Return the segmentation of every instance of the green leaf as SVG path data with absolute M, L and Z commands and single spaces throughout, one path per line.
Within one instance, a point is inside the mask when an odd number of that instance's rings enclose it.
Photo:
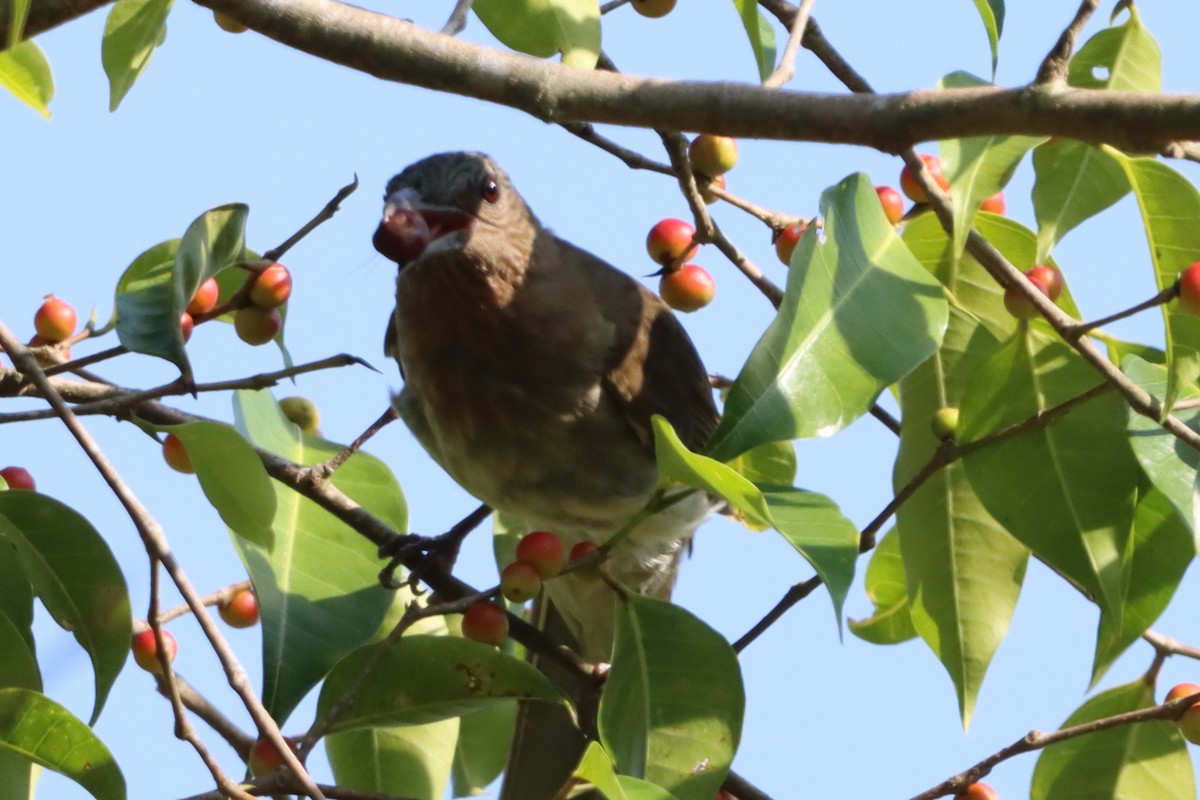
M 716 495 L 727 501 L 739 514 L 753 524 L 767 527 L 772 525 L 770 511 L 760 490 L 732 468 L 711 458 L 693 453 L 682 443 L 669 421 L 660 415 L 654 415 L 652 419 L 657 463 L 663 479 L 675 481 Z
M 601 745 L 593 741 L 588 745 L 573 776 L 590 783 L 609 800 L 676 800 L 669 792 L 654 784 L 639 779 L 617 774 L 611 761 Z
M 1009 627 L 1023 581 L 1028 552 L 986 510 L 965 476 L 960 462 L 941 469 L 922 484 L 898 510 L 896 525 L 913 627 L 941 661 L 954 683 L 964 724 L 969 724 L 986 670 Z M 1016 322 L 1003 307 L 999 286 L 971 256 L 952 260 L 950 240 L 932 215 L 924 215 L 908 223 L 903 236 L 914 253 L 958 301 L 951 311 L 947 333 L 937 354 L 900 382 L 901 441 L 892 484 L 898 492 L 927 464 L 941 443 L 934 435 L 930 423 L 938 408 L 959 407 L 968 378 L 997 350 L 999 337 L 1015 329 Z M 1010 257 L 1012 248 L 1027 245 L 1031 256 L 1033 234 L 1002 218 L 979 218 L 981 231 Z
M 7 617 L 17 629 L 21 631 L 29 650 L 33 652 L 35 648 L 32 626 L 34 614 L 33 602 L 34 596 L 32 587 L 18 559 L 13 553 L 0 548 L 0 613 Z
M 1152 483 L 1174 507 L 1184 522 L 1194 520 L 1193 496 L 1200 456 L 1193 448 L 1184 444 L 1154 421 L 1130 410 L 1127 417 L 1128 432 L 1135 457 Z M 1134 356 L 1128 356 L 1121 363 L 1122 370 L 1128 377 L 1153 396 L 1161 398 L 1167 388 L 1167 369 Z M 1194 430 L 1200 431 L 1200 407 L 1177 411 L 1176 416 Z M 1186 385 L 1181 392 L 1180 400 L 1191 400 L 1200 397 L 1200 389 Z M 1200 554 L 1200 530 L 1195 539 L 1195 550 Z
M 1140 498 L 1136 508 L 1127 562 L 1128 579 L 1119 620 L 1108 614 L 1101 616 L 1093 667 L 1092 686 L 1096 683 L 1116 658 L 1148 629 L 1165 609 L 1195 555 L 1191 529 L 1173 507 L 1162 492 L 1152 488 Z
M 1003 27 L 1005 12 L 1004 0 L 974 0 L 974 3 L 984 25 L 988 38 L 991 54 L 992 73 L 994 79 L 998 61 L 998 46 Z
M 90 728 L 64 708 L 40 693 L 20 688 L 0 689 L 0 747 L 68 777 L 85 789 L 97 800 L 125 800 L 126 790 L 124 779 L 110 752 Z
M 116 0 L 106 21 L 102 42 L 102 63 L 110 85 L 110 111 L 115 111 L 126 94 L 149 63 L 154 50 L 164 41 L 166 34 L 166 19 L 174 0 Z
M 7 43 L 0 49 L 13 48 L 22 40 L 32 0 L 14 0 L 8 5 L 11 9 L 11 16 L 9 22 L 9 37 Z
M 940 142 L 940 152 L 944 171 L 950 183 L 950 197 L 954 221 L 953 252 L 956 258 L 962 254 L 971 227 L 982 202 L 1002 189 L 1025 154 L 1045 138 L 1041 137 L 991 135 L 948 140 Z M 989 84 L 964 72 L 956 72 L 945 77 L 939 84 L 940 88 L 974 87 Z
M 836 616 L 840 625 L 845 598 L 849 590 L 859 552 L 859 536 L 857 527 L 842 514 L 836 503 L 824 495 L 784 486 L 763 486 L 762 491 L 775 526 L 789 543 L 811 564 L 829 589 Z
M 992 444 L 965 456 L 962 462 L 972 485 L 992 515 L 1044 562 L 1085 590 L 1101 608 L 1119 618 L 1124 578 L 1124 555 L 1133 518 L 1137 465 L 1125 434 L 1125 404 L 1113 393 L 1093 398 L 1054 423 Z M 1101 382 L 1092 367 L 1060 341 L 1043 340 L 1026 330 L 1020 330 L 975 373 L 961 405 L 960 440 L 967 443 L 1079 395 Z
M 562 698 L 544 675 L 528 663 L 507 655 L 493 647 L 454 636 L 405 636 L 391 645 L 377 644 L 358 649 L 340 661 L 326 679 L 318 701 L 317 718 L 323 721 L 330 712 L 348 693 L 350 701 L 332 721 L 330 732 L 394 725 L 420 725 L 463 715 L 490 706 L 524 698 L 562 703 Z
M 42 691 L 42 681 L 34 650 L 26 636 L 28 629 L 23 629 L 0 609 L 0 688 L 16 687 L 38 691 Z M 4 547 L 1 540 L 0 547 Z
M 881 391 L 909 372 L 936 350 L 946 327 L 947 305 L 942 289 L 910 253 L 884 215 L 873 186 L 864 174 L 855 174 L 823 193 L 821 204 L 825 222 L 823 243 L 811 229 L 800 241 L 793 256 L 786 293 L 778 313 L 754 349 L 729 392 L 722 420 L 706 448 L 708 455 L 724 462 L 763 442 L 813 436 L 830 436 L 869 410 Z
M 740 739 L 745 700 L 737 656 L 721 636 L 684 609 L 652 598 L 629 594 L 620 603 L 612 665 L 600 705 L 598 723 L 601 741 L 623 774 L 652 781 L 681 800 L 711 800 L 725 778 Z
M 601 35 L 599 0 L 477 0 L 472 6 L 475 13 L 494 36 L 507 46 L 515 50 L 543 58 L 562 52 L 564 64 L 587 70 L 593 69 L 599 59 Z
M 268 550 L 273 547 L 272 523 L 276 513 L 276 498 L 273 484 L 254 449 L 237 431 L 225 424 L 213 422 L 197 422 L 174 426 L 163 426 L 162 430 L 174 433 L 183 442 L 205 495 L 224 521 L 234 532 Z
M 1032 198 L 1038 226 L 1037 255 L 1035 260 L 1042 264 L 1056 244 L 1071 230 L 1086 220 L 1116 203 L 1130 191 L 1129 182 L 1119 163 L 1102 150 L 1087 143 L 1058 138 L 1034 148 L 1032 160 L 1036 177 Z
M 246 261 L 253 254 L 244 247 L 244 228 L 248 210 L 243 204 L 231 204 L 207 210 L 190 224 L 182 239 L 165 241 L 146 250 L 133 261 L 118 281 L 115 300 L 117 333 L 122 345 L 132 351 L 161 357 L 178 365 L 185 377 L 190 377 L 190 368 L 179 323 L 180 315 L 201 283 L 230 266 Z M 233 291 L 227 287 L 222 287 L 222 298 L 227 300 Z M 282 344 L 282 330 L 276 338 Z
M 35 793 L 35 786 L 41 771 L 41 767 L 20 755 L 16 753 L 0 747 L 0 790 L 5 798 L 10 798 L 14 800 L 36 800 Z
M 1131 158 L 1105 145 L 1104 150 L 1121 164 L 1137 197 L 1150 249 L 1157 287 L 1161 290 L 1174 284 L 1180 272 L 1193 262 L 1200 260 L 1200 191 L 1183 175 L 1150 157 Z M 1200 376 L 1200 318 L 1184 311 L 1176 301 L 1160 306 L 1165 322 L 1167 361 L 1170 372 L 1164 401 L 1166 409 L 1173 406 L 1183 386 L 1194 383 Z
M 95 676 L 95 698 L 90 725 L 98 718 L 110 690 L 126 659 L 131 635 L 131 612 L 127 588 L 120 568 L 104 540 L 86 519 L 70 508 L 53 499 L 34 491 L 0 491 L 0 545 L 15 548 L 17 557 L 33 590 L 59 625 L 70 632 L 91 658 Z
M 774 29 L 759 9 L 758 4 L 752 0 L 733 0 L 752 48 L 761 81 L 766 79 L 774 72 L 776 53 L 776 42 Z
M 1172 724 L 1160 719 L 1131 725 L 1119 726 L 1053 744 L 1043 750 L 1035 766 L 1030 795 L 1031 800 L 1056 800 L 1065 796 L 1082 800 L 1141 800 L 1193 800 L 1196 796 L 1195 778 L 1185 743 Z M 1088 700 L 1067 718 L 1062 727 L 1069 727 L 1154 705 L 1152 686 L 1139 679 L 1106 691 Z
M 1126 23 L 1100 31 L 1083 45 L 1070 61 L 1067 79 L 1069 85 L 1079 88 L 1121 91 L 1161 92 L 1162 88 L 1161 52 L 1155 40 L 1142 24 L 1139 13 L 1132 2 L 1124 5 L 1130 13 Z
M 481 794 L 504 770 L 514 732 L 517 708 L 515 704 L 499 704 L 489 708 L 484 708 L 460 718 L 458 739 L 453 761 L 452 777 L 453 793 L 455 797 L 471 796 Z
M 36 43 L 30 40 L 18 44 L 0 52 L 0 85 L 8 89 L 17 99 L 33 108 L 46 118 L 50 119 L 49 103 L 54 94 L 54 84 L 50 65 L 43 52 Z
M 424 725 L 405 727 L 380 727 L 334 733 L 324 740 L 336 783 L 347 789 L 406 797 L 412 800 L 443 800 L 459 729 L 459 719 L 452 718 Z
M 893 532 L 884 536 L 872 553 L 865 575 L 865 590 L 874 607 L 874 614 L 862 619 L 849 619 L 848 624 L 851 632 L 863 640 L 876 644 L 894 644 L 912 639 L 918 635 L 912 621 L 906 587 L 904 567 L 900 551 L 899 536 Z
M 262 618 L 264 678 L 263 703 L 281 723 L 308 691 L 345 655 L 370 640 L 389 611 L 393 596 L 378 583 L 380 564 L 374 545 L 321 507 L 275 481 L 276 511 L 273 528 L 275 546 L 270 552 L 238 536 L 233 540 L 248 570 L 258 596 Z M 342 450 L 341 446 L 314 436 L 304 435 L 283 416 L 270 392 L 236 392 L 234 410 L 237 427 L 253 444 L 302 465 L 323 462 Z M 385 464 L 359 450 L 330 477 L 334 485 L 399 532 L 406 531 L 407 513 L 400 488 Z
M 790 486 L 796 481 L 797 465 L 795 447 L 791 441 L 775 441 L 756 446 L 729 461 L 728 465 L 748 480 L 757 485 L 771 484 L 785 486 Z

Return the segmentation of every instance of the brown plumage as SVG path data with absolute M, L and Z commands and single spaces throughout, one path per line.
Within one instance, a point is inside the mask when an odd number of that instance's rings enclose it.
M 502 171 L 486 155 L 448 152 L 416 162 L 388 182 L 384 214 L 419 214 L 430 230 L 431 242 L 417 258 L 401 266 L 387 350 L 399 362 L 406 382 L 395 405 L 419 441 L 452 477 L 480 500 L 533 526 L 557 532 L 568 546 L 584 538 L 602 542 L 645 505 L 658 483 L 650 424 L 653 413 L 667 417 L 689 447 L 700 448 L 718 420 L 705 370 L 685 331 L 659 298 L 629 276 L 543 228 Z M 611 555 L 609 573 L 637 592 L 669 594 L 680 550 L 713 506 L 711 498 L 696 494 L 647 520 Z M 591 658 L 606 659 L 612 644 L 613 592 L 603 584 L 561 580 L 546 584 L 553 600 Z

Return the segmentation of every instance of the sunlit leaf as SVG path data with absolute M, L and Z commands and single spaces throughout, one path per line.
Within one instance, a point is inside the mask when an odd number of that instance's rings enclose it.
M 1173 285 L 1182 271 L 1193 262 L 1200 261 L 1200 191 L 1185 177 L 1170 167 L 1149 157 L 1131 158 L 1105 145 L 1105 152 L 1116 159 L 1124 169 L 1138 201 L 1149 246 L 1157 286 L 1161 290 Z M 1200 318 L 1185 311 L 1175 302 L 1160 306 L 1164 319 L 1169 376 L 1164 401 L 1166 409 L 1173 406 L 1183 386 L 1194 383 L 1200 376 Z
M 994 77 L 998 61 L 998 48 L 999 40 L 1002 34 L 1005 12 L 1004 0 L 974 0 L 974 3 L 984 25 L 988 38 L 991 54 L 992 73 Z
M 793 256 L 786 293 L 779 312 L 755 348 L 729 392 L 721 422 L 707 446 L 707 454 L 723 462 L 763 442 L 831 435 L 868 411 L 880 393 L 935 351 L 946 326 L 947 304 L 940 286 L 911 254 L 884 215 L 875 190 L 865 175 L 856 173 L 822 195 L 823 243 L 813 229 L 802 237 Z
M 166 19 L 174 0 L 117 0 L 109 12 L 101 45 L 102 63 L 110 84 L 110 111 L 115 111 L 124 97 L 149 63 L 154 51 L 166 37 Z
M 1102 150 L 1090 144 L 1071 140 L 1060 139 L 1045 143 L 1034 149 L 1032 160 L 1036 177 L 1032 197 L 1038 228 L 1037 261 L 1042 264 L 1056 244 L 1071 230 L 1084 221 L 1114 204 L 1130 191 L 1129 183 L 1120 164 Z
M 374 545 L 318 505 L 275 481 L 276 510 L 273 528 L 275 546 L 270 552 L 238 536 L 233 540 L 247 567 L 258 596 L 262 618 L 264 678 L 263 702 L 281 723 L 310 689 L 345 655 L 375 636 L 392 603 L 392 596 L 377 581 L 381 565 Z M 328 460 L 342 447 L 315 436 L 304 435 L 282 415 L 269 391 L 240 391 L 235 396 L 235 417 L 238 428 L 253 444 L 302 465 Z M 347 460 L 331 477 L 333 484 L 400 533 L 406 530 L 407 514 L 402 492 L 385 464 L 360 451 Z
M 890 533 L 883 537 L 871 555 L 864 579 L 866 592 L 874 607 L 874 612 L 870 617 L 849 620 L 848 625 L 852 633 L 866 641 L 878 644 L 894 644 L 917 637 L 910 613 L 903 563 L 900 552 L 898 535 Z
M 326 750 L 337 784 L 343 788 L 420 800 L 440 800 L 444 797 L 459 728 L 459 720 L 455 717 L 424 725 L 405 727 L 377 727 L 333 733 L 325 739 Z
M 1130 15 L 1123 24 L 1110 27 L 1097 33 L 1082 46 L 1070 61 L 1067 78 L 1069 85 L 1080 88 L 1125 91 L 1160 92 L 1162 88 L 1161 52 L 1155 40 L 1141 22 L 1140 15 L 1134 3 L 1125 3 L 1125 8 Z
M 97 800 L 124 800 L 126 793 L 125 781 L 111 753 L 90 728 L 64 708 L 38 692 L 17 688 L 0 689 L 0 748 L 21 756 L 67 777 L 85 789 Z
M 1031 800 L 1055 800 L 1064 797 L 1110 800 L 1153 798 L 1157 800 L 1194 800 L 1196 793 L 1194 773 L 1184 740 L 1170 722 L 1155 720 L 1137 724 L 1119 726 L 1052 744 L 1043 750 L 1035 766 L 1030 793 Z M 1154 705 L 1153 687 L 1144 680 L 1138 680 L 1110 689 L 1088 700 L 1067 718 L 1062 727 L 1069 727 Z
M 588 746 L 574 774 L 578 778 L 592 784 L 608 800 L 676 800 L 671 794 L 659 786 L 639 779 L 617 774 L 611 761 L 600 744 L 593 741 Z
M 56 500 L 34 491 L 0 491 L 0 548 L 13 548 L 30 585 L 57 623 L 72 634 L 92 660 L 95 677 L 95 696 L 91 724 L 98 718 L 111 688 L 127 657 L 131 634 L 131 611 L 128 593 L 122 572 L 106 542 L 84 517 Z
M 50 65 L 43 52 L 34 41 L 28 40 L 0 52 L 0 85 L 9 90 L 16 98 L 33 108 L 48 119 L 50 116 L 49 103 L 54 94 L 54 84 Z
M 471 7 L 493 35 L 508 47 L 537 57 L 546 57 L 562 53 L 564 64 L 589 70 L 594 68 L 599 57 L 601 34 L 599 0 L 476 0 Z
M 601 702 L 598 721 L 601 740 L 623 774 L 648 780 L 664 788 L 680 800 L 711 800 L 726 776 L 740 739 L 745 700 L 737 657 L 721 636 L 681 607 L 648 597 L 631 595 L 621 601 L 612 664 Z
M 654 431 L 656 455 L 660 472 L 664 478 L 676 481 L 714 494 L 726 500 L 737 512 L 756 525 L 767 526 L 771 524 L 770 512 L 760 490 L 732 468 L 713 459 L 687 450 L 667 420 L 659 415 L 653 415 L 652 422 Z
M 776 46 L 775 31 L 754 0 L 733 0 L 752 48 L 760 80 L 765 80 L 775 69 Z

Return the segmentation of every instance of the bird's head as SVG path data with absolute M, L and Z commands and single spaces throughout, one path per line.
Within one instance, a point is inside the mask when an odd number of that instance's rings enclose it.
M 489 157 L 479 153 L 455 152 L 434 155 L 410 165 L 390 180 L 385 190 L 383 217 L 373 239 L 375 249 L 402 267 L 444 253 L 462 253 L 478 263 L 493 264 L 512 258 L 514 249 L 532 245 L 532 237 L 538 226 L 530 211 L 505 174 Z

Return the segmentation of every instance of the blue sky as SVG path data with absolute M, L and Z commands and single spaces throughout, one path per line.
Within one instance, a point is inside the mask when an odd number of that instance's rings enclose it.
M 0 318 L 20 336 L 32 335 L 32 313 L 48 291 L 108 319 L 116 279 L 136 254 L 156 242 L 179 235 L 202 210 L 233 200 L 250 204 L 249 245 L 262 251 L 284 240 L 357 173 L 362 184 L 336 217 L 297 246 L 285 260 L 296 280 L 287 342 L 298 363 L 349 351 L 378 366 L 304 376 L 296 390 L 318 402 L 326 436 L 347 442 L 378 416 L 400 377 L 380 353 L 395 269 L 369 246 L 384 183 L 395 171 L 430 152 L 481 149 L 500 160 L 544 224 L 636 276 L 654 270 L 643 250 L 644 234 L 657 219 L 688 212 L 670 179 L 634 171 L 572 135 L 513 110 L 388 83 L 304 56 L 251 33 L 235 36 L 217 29 L 207 9 L 179 2 L 171 15 L 167 40 L 117 113 L 111 113 L 99 55 L 104 10 L 40 37 L 58 82 L 50 123 L 10 98 L 0 97 L 0 124 L 8 148 L 0 166 L 0 234 L 4 255 Z M 1031 565 L 1022 602 L 984 685 L 970 734 L 962 733 L 951 683 L 923 643 L 880 648 L 840 635 L 825 594 L 808 598 L 742 655 L 749 710 L 736 768 L 775 797 L 911 797 L 1033 729 L 1056 727 L 1086 696 L 1096 620 L 1094 608 L 1040 565 Z M 943 74 L 963 68 L 984 76 L 990 68 L 986 39 L 971 2 L 901 3 L 867 0 L 859 3 L 817 3 L 815 13 L 832 42 L 881 92 L 932 86 Z M 715 521 L 702 530 L 675 597 L 731 639 L 737 638 L 811 568 L 779 537 Z M 605 50 L 627 72 L 707 79 L 755 80 L 753 59 L 730 2 L 685 0 L 670 17 L 647 21 L 625 7 L 605 19 Z M 163 525 L 193 582 L 205 592 L 244 577 L 222 524 L 192 479 L 166 470 L 153 443 L 132 426 L 93 419 L 90 424 L 111 458 Z M 188 746 L 172 738 L 169 705 L 152 692 L 152 679 L 131 667 L 119 680 L 98 730 L 125 769 L 131 798 L 182 797 L 210 788 L 209 776 Z M 58 423 L 0 426 L 0 461 L 27 466 L 43 489 L 92 518 L 111 544 L 130 581 L 135 613 L 145 613 L 146 559 L 131 524 Z M 900 160 L 863 148 L 745 141 L 729 188 L 766 207 L 809 217 L 823 189 L 855 170 L 895 185 Z M 1152 279 L 1136 207 L 1130 199 L 1068 236 L 1056 251 L 1078 303 L 1093 317 L 1151 295 Z M 829 494 L 860 527 L 888 502 L 895 440 L 869 417 L 830 439 L 798 443 L 800 486 Z M 770 307 L 714 250 L 697 257 L 719 281 L 717 302 L 683 320 L 711 370 L 733 376 L 770 317 Z M 408 497 L 414 531 L 439 532 L 473 508 L 473 502 L 428 460 L 402 426 L 394 424 L 368 448 L 392 466 Z M 1075 9 L 1074 2 L 1010 1 L 997 81 L 1026 82 Z M 1167 90 L 1196 90 L 1200 6 L 1148 3 L 1143 20 L 1162 45 Z M 200 329 L 190 347 L 199 380 L 227 379 L 279 368 L 277 350 L 244 346 L 226 327 Z M 92 700 L 87 656 L 42 617 L 37 633 L 49 694 L 85 716 Z M 172 625 L 181 643 L 180 672 L 238 719 L 246 721 L 190 619 Z M 714 207 L 718 222 L 778 284 L 785 279 L 764 226 L 734 209 Z M 1200 642 L 1194 613 L 1200 598 L 1193 575 L 1157 628 L 1187 642 Z M 103 370 L 114 381 L 146 387 L 175 377 L 170 364 L 128 356 Z M 1035 758 L 1027 755 L 1003 764 L 988 780 L 1007 798 L 1025 797 Z M 481 586 L 496 580 L 486 533 L 467 545 L 462 577 Z M 1007 191 L 1010 215 L 1032 227 L 1031 170 L 1024 164 Z M 1103 681 L 1107 687 L 1135 679 L 1150 663 L 1150 647 L 1136 644 Z M 386 3 L 386 11 L 439 28 L 451 3 Z M 840 90 L 814 59 L 802 53 L 793 89 Z M 1112 328 L 1116 334 L 1156 343 L 1160 318 L 1152 313 Z M 257 630 L 228 633 L 253 675 L 258 677 Z M 610 130 L 623 143 L 661 159 L 657 136 L 642 131 Z M 1175 658 L 1164 668 L 1163 687 L 1200 677 L 1200 667 Z M 228 397 L 208 396 L 178 406 L 230 420 Z M 70 800 L 87 795 L 69 782 L 47 775 L 42 796 Z M 859 579 L 846 606 L 851 617 L 870 613 Z M 205 736 L 224 764 L 236 774 L 236 759 L 215 735 Z M 464 36 L 489 41 L 474 18 Z

